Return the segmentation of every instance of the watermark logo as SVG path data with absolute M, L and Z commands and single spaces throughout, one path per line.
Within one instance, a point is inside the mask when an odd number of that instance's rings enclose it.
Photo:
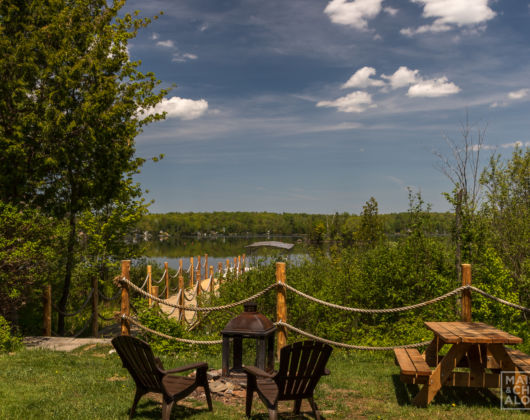
M 501 374 L 501 409 L 506 410 L 530 410 L 530 372 L 503 371 Z

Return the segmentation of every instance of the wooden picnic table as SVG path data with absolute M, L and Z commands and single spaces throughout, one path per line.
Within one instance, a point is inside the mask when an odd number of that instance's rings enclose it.
M 407 351 L 408 361 L 401 353 L 395 353 L 402 368 L 402 379 L 411 383 L 424 383 L 423 387 L 415 397 L 413 403 L 418 406 L 427 406 L 443 386 L 494 388 L 505 387 L 501 382 L 501 371 L 514 371 L 516 379 L 522 377 L 527 384 L 530 379 L 524 372 L 530 372 L 530 357 L 519 351 L 506 347 L 507 344 L 521 344 L 522 339 L 491 326 L 480 322 L 425 322 L 426 327 L 434 332 L 434 338 L 419 361 L 417 354 Z M 525 406 L 530 408 L 528 387 L 519 387 L 520 392 L 515 391 Z M 444 356 L 439 355 L 439 350 L 446 344 L 452 345 L 449 350 Z M 465 366 L 468 369 L 457 369 Z

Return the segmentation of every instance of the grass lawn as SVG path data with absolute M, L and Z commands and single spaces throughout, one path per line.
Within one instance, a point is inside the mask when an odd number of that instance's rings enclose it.
M 115 354 L 109 354 L 110 346 L 87 346 L 70 353 L 41 350 L 24 350 L 11 354 L 0 354 L 0 419 L 126 419 L 133 398 L 135 386 L 127 371 L 121 367 L 120 358 Z M 529 419 L 528 412 L 500 410 L 498 399 L 488 392 L 463 388 L 443 389 L 427 409 L 422 409 L 411 406 L 410 401 L 418 388 L 407 388 L 399 380 L 399 369 L 394 364 L 392 354 L 348 353 L 335 350 L 328 365 L 332 375 L 323 378 L 317 388 L 316 401 L 326 418 L 351 419 L 427 418 L 432 419 Z M 205 400 L 188 397 L 177 404 L 172 413 L 172 418 L 207 419 L 244 419 L 244 398 L 233 398 L 227 406 L 214 397 L 214 413 L 208 412 Z M 140 402 L 135 419 L 159 419 L 161 415 L 161 405 L 144 397 Z M 209 360 L 187 353 L 178 358 L 161 357 L 167 369 L 200 359 L 207 361 L 212 368 L 220 368 L 220 356 Z M 253 419 L 268 419 L 267 411 L 256 395 L 253 407 Z M 292 418 L 289 403 L 280 403 L 280 415 L 285 418 Z M 310 418 L 307 410 L 304 418 Z

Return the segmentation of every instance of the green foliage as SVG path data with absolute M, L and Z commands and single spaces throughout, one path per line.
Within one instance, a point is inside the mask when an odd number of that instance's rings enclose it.
M 10 352 L 19 349 L 21 346 L 21 341 L 19 337 L 12 333 L 11 327 L 9 323 L 5 319 L 5 318 L 0 315 L 0 353 L 5 352 Z
M 40 212 L 23 205 L 16 206 L 0 202 L 0 314 L 14 320 L 19 309 L 27 305 L 32 306 L 36 304 L 40 306 L 39 302 L 41 287 L 49 280 L 57 259 L 55 245 L 60 236 L 60 232 L 57 228 L 55 221 L 46 217 Z
M 168 335 L 174 337 L 199 340 L 212 340 L 218 338 L 212 338 L 205 335 L 191 333 L 187 331 L 184 325 L 174 318 L 170 318 L 155 305 L 149 308 L 147 300 L 143 298 L 134 299 L 133 305 L 137 311 L 137 318 L 143 325 L 157 331 Z M 192 345 L 168 339 L 140 330 L 138 336 L 151 344 L 154 354 L 175 355 L 180 352 L 193 350 L 201 352 L 201 354 L 219 354 L 220 346 L 210 345 Z

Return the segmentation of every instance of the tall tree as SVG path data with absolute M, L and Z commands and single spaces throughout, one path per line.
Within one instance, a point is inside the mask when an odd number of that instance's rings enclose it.
M 489 226 L 488 241 L 499 256 L 515 281 L 521 303 L 528 306 L 530 302 L 530 148 L 526 146 L 526 149 L 516 148 L 510 160 L 502 161 L 499 155 L 491 157 L 490 162 L 483 174 L 481 180 L 486 188 L 486 195 L 484 204 L 482 209 Z
M 360 225 L 354 236 L 357 242 L 368 247 L 372 247 L 384 239 L 384 234 L 383 223 L 378 213 L 378 204 L 374 197 L 370 197 L 363 207 L 363 210 L 360 216 Z
M 444 194 L 449 203 L 454 207 L 455 219 L 453 233 L 456 248 L 455 257 L 456 270 L 459 279 L 461 275 L 461 265 L 464 261 L 471 262 L 473 254 L 472 249 L 476 242 L 475 217 L 480 199 L 480 156 L 485 138 L 486 129 L 480 126 L 474 127 L 469 121 L 467 113 L 465 121 L 461 123 L 461 139 L 458 141 L 446 136 L 445 140 L 450 149 L 450 156 L 435 152 L 439 160 L 438 168 L 450 181 L 453 186 L 452 192 Z
M 164 116 L 159 114 L 147 115 L 141 111 L 156 105 L 168 91 L 162 89 L 155 91 L 159 82 L 152 72 L 144 74 L 139 70 L 140 62 L 128 60 L 127 43 L 151 20 L 138 18 L 138 13 L 117 16 L 126 1 L 114 0 L 110 5 L 104 0 L 36 0 L 28 2 L 5 0 L 0 3 L 1 45 L 0 72 L 2 79 L 0 94 L 0 145 L 7 151 L 0 159 L 0 199 L 14 203 L 22 200 L 41 205 L 44 210 L 67 221 L 69 228 L 61 299 L 58 308 L 65 312 L 71 285 L 77 229 L 77 217 L 82 211 L 101 209 L 122 193 L 124 176 L 140 167 L 144 160 L 135 157 L 134 139 L 145 124 Z M 64 333 L 64 317 L 59 315 L 58 332 Z

